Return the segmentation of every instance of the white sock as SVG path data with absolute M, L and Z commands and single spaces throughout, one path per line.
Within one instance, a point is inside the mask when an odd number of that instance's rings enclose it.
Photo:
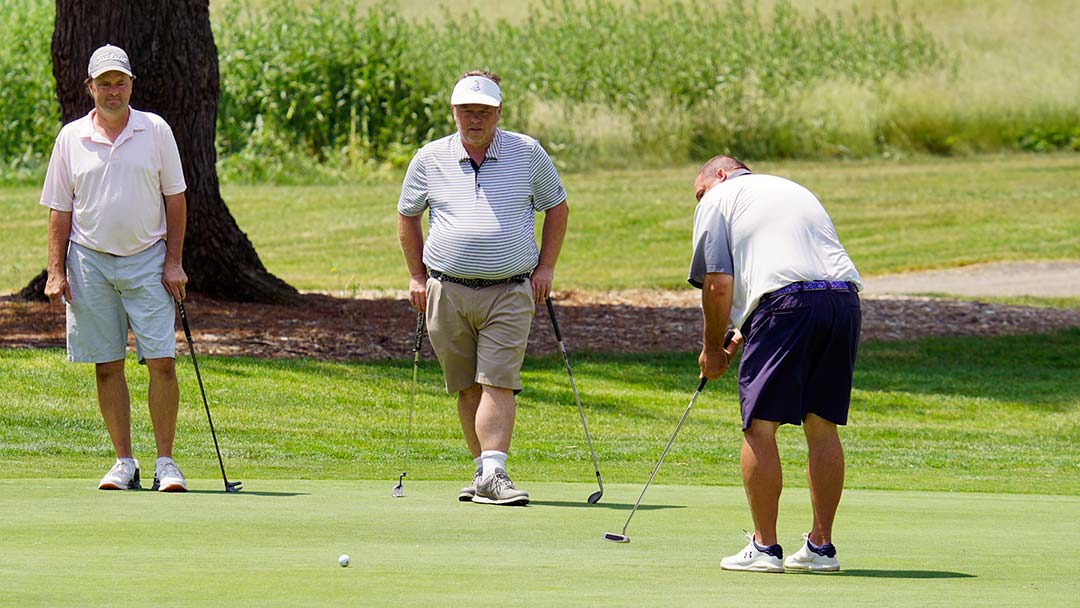
M 497 467 L 505 470 L 505 465 L 508 455 L 504 452 L 492 450 L 486 450 L 481 453 L 483 471 L 482 476 L 484 480 L 492 475 Z
M 160 470 L 163 465 L 168 463 L 172 463 L 173 461 L 171 457 L 158 457 L 155 463 L 155 471 Z
M 482 456 L 478 456 L 474 458 L 473 459 L 473 460 L 475 464 L 475 468 L 477 469 L 481 469 L 483 461 Z
M 129 457 L 125 458 L 117 458 L 117 462 L 126 463 L 133 465 L 131 466 L 136 466 L 136 463 L 134 459 L 135 458 Z

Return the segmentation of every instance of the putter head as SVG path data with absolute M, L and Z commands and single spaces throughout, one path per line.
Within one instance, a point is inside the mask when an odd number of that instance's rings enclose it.
M 630 541 L 629 537 L 625 535 L 605 532 L 602 537 L 606 541 L 618 543 L 629 543 Z
M 392 496 L 395 498 L 400 498 L 404 496 L 402 483 L 397 483 L 399 484 L 395 485 L 392 491 Z
M 587 500 L 588 504 L 595 504 L 599 501 L 603 494 L 603 490 L 598 490 L 600 491 L 595 492 L 589 496 Z
M 235 493 L 239 492 L 243 489 L 241 481 L 236 481 L 232 482 L 226 481 L 225 484 L 225 489 L 226 493 Z

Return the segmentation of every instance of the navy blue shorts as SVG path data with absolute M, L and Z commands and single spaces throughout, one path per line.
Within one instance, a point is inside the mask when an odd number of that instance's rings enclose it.
M 767 294 L 740 329 L 746 339 L 738 371 L 743 430 L 749 429 L 751 418 L 800 425 L 810 412 L 838 425 L 847 423 L 853 372 L 857 354 L 861 325 L 860 299 L 853 288 L 844 290 L 830 289 L 799 291 L 777 295 Z

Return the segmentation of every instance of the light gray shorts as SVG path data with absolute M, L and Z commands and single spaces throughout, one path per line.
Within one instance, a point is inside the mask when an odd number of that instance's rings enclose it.
M 428 278 L 426 286 L 428 298 L 426 320 L 430 341 L 442 367 L 447 392 L 453 394 L 477 384 L 481 384 L 518 391 L 522 389 L 520 373 L 535 310 L 530 282 L 508 283 L 476 289 L 459 284 Z
M 104 363 L 125 359 L 129 323 L 134 336 L 138 361 L 143 364 L 147 358 L 176 358 L 175 301 L 161 282 L 166 249 L 165 241 L 160 241 L 143 251 L 130 256 L 116 256 L 97 251 L 69 242 L 66 273 L 72 296 L 66 307 L 68 360 L 73 362 Z

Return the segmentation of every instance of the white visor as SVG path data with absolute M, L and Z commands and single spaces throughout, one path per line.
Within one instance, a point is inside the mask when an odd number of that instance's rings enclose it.
M 487 78 L 479 76 L 469 76 L 459 81 L 454 88 L 451 99 L 451 105 L 479 104 L 497 107 L 501 105 L 501 92 L 498 84 Z

